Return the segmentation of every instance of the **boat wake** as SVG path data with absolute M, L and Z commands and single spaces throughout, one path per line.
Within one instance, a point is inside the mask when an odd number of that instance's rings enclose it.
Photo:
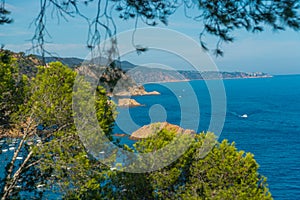
M 230 112 L 230 114 L 232 114 L 234 116 L 241 118 L 248 118 L 248 114 L 242 114 L 242 115 L 235 112 Z

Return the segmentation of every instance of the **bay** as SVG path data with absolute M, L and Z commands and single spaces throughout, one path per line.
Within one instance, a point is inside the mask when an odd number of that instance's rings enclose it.
M 266 176 L 269 187 L 274 199 L 300 199 L 300 97 L 300 75 L 292 75 L 288 76 L 276 76 L 272 78 L 244 79 L 231 79 L 223 81 L 225 86 L 227 103 L 224 127 L 220 136 L 219 141 L 226 139 L 235 143 L 238 149 L 253 153 L 260 167 L 259 171 L 262 175 Z M 184 125 L 184 128 L 192 128 L 197 125 L 197 132 L 207 131 L 212 116 L 211 109 L 211 100 L 205 81 L 199 80 L 200 81 L 146 84 L 145 87 L 147 91 L 151 91 L 156 90 L 162 94 L 158 96 L 146 96 L 132 97 L 145 106 L 126 109 L 122 108 L 118 109 L 119 115 L 116 126 L 114 130 L 117 133 L 130 133 L 142 126 L 157 121 L 165 121 L 179 125 Z M 122 143 L 131 144 L 135 142 L 123 137 Z M 183 118 L 182 115 L 188 109 L 188 113 Z M 200 122 L 195 119 L 200 114 Z M 198 102 L 195 106 L 195 93 Z M 186 103 L 182 103 L 182 99 L 186 99 Z M 195 111 L 199 108 L 199 112 Z

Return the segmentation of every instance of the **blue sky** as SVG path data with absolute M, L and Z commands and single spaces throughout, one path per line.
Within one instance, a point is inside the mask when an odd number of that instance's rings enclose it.
M 223 44 L 223 48 L 225 52 L 224 57 L 219 57 L 211 56 L 216 63 L 219 69 L 223 71 L 261 71 L 273 74 L 300 74 L 300 32 L 289 30 L 284 32 L 274 33 L 269 30 L 264 31 L 266 32 L 255 34 L 248 33 L 244 31 L 234 31 L 235 43 Z M 86 58 L 88 51 L 85 46 L 87 37 L 87 31 L 85 22 L 81 19 L 77 18 L 69 18 L 67 23 L 63 19 L 59 23 L 48 15 L 48 30 L 51 36 L 46 40 L 50 42 L 47 47 L 50 51 L 55 52 L 60 56 L 65 57 L 77 57 Z M 11 15 L 14 20 L 14 24 L 2 25 L 0 34 L 1 40 L 1 44 L 5 44 L 5 47 L 14 51 L 24 51 L 31 47 L 30 40 L 33 35 L 34 25 L 30 26 L 39 9 L 39 1 L 33 0 L 25 1 L 9 1 L 7 5 L 8 9 L 12 11 Z M 201 24 L 185 17 L 182 11 L 178 10 L 174 15 L 170 17 L 168 26 L 161 25 L 158 27 L 164 27 L 178 31 L 198 41 L 198 35 L 201 30 Z M 137 57 L 137 55 L 121 58 L 140 65 L 139 60 L 147 61 L 150 56 L 153 61 L 153 55 L 157 61 L 164 58 L 157 53 Z M 119 33 L 134 28 L 134 21 L 123 21 L 116 18 Z M 207 41 L 210 47 L 214 47 L 216 40 L 208 36 Z M 170 58 L 172 66 L 181 65 L 178 60 Z M 91 8 L 84 11 L 90 14 L 96 13 L 92 5 Z M 183 45 L 179 48 L 189 48 Z M 141 23 L 140 27 L 145 27 Z

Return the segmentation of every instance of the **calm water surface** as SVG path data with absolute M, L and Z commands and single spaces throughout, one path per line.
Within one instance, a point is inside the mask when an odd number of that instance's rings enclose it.
M 260 166 L 260 173 L 266 176 L 272 194 L 275 199 L 300 199 L 300 86 L 300 76 L 275 76 L 274 78 L 258 79 L 246 79 L 224 80 L 227 99 L 227 107 L 226 118 L 223 130 L 219 140 L 227 139 L 231 142 L 235 142 L 238 149 L 253 153 Z M 199 114 L 196 110 L 194 97 L 191 91 L 194 91 L 197 97 L 200 114 L 200 120 L 198 132 L 207 130 L 211 115 L 211 106 L 210 97 L 204 81 L 193 81 L 189 82 L 154 84 L 149 84 L 145 86 L 148 91 L 156 90 L 160 92 L 161 96 L 152 96 L 134 97 L 138 101 L 146 106 L 127 109 L 119 109 L 120 117 L 118 123 L 119 127 L 115 127 L 115 132 L 131 132 L 135 130 L 140 126 L 157 121 L 166 121 L 180 125 L 184 124 L 185 128 L 193 128 L 197 120 L 192 120 Z M 190 112 L 183 117 L 181 112 L 185 110 L 184 105 L 188 110 L 190 106 L 195 107 L 195 112 Z M 122 114 L 126 111 L 129 112 L 130 119 Z M 133 142 L 123 138 L 123 142 L 131 143 Z M 191 103 L 182 103 L 183 99 Z M 245 113 L 249 117 L 241 118 Z M 190 86 L 192 90 L 188 89 Z

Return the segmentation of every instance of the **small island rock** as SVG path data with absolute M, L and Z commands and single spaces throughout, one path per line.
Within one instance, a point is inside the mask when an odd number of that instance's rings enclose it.
M 136 100 L 128 98 L 121 98 L 123 99 L 118 99 L 118 106 L 123 107 L 132 107 L 141 106 L 141 104 L 136 101 Z
M 120 91 L 114 94 L 116 96 L 136 96 L 153 95 L 160 95 L 160 93 L 156 91 L 147 92 L 143 86 L 132 86 L 134 87 L 130 87 L 126 90 Z
M 178 134 L 193 134 L 197 133 L 193 130 L 188 129 L 184 129 L 179 126 L 165 122 L 160 122 L 156 123 L 153 123 L 142 127 L 136 131 L 132 133 L 129 139 L 136 140 L 143 139 L 148 137 L 154 135 L 163 129 L 176 132 Z

